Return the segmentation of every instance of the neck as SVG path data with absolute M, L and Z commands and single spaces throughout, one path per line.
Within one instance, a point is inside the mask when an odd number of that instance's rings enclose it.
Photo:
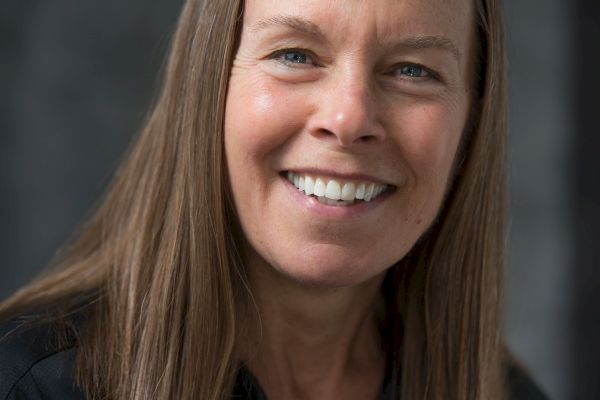
M 376 317 L 377 307 L 380 303 L 380 287 L 383 276 L 378 276 L 356 286 L 340 288 L 323 288 L 304 285 L 281 275 L 268 265 L 251 265 L 248 269 L 249 283 L 260 314 L 260 329 L 249 336 L 247 341 L 242 347 L 242 357 L 265 391 L 270 398 L 374 398 L 378 392 L 384 375 L 385 359 L 381 351 L 380 338 Z M 352 394 L 341 397 L 340 388 L 345 388 Z

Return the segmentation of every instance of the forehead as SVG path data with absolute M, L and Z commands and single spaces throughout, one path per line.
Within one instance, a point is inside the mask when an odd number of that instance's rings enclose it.
M 474 24 L 472 0 L 247 0 L 245 4 L 244 17 L 244 31 L 250 29 L 255 33 L 272 30 L 283 29 L 285 24 L 272 23 L 283 20 L 279 17 L 295 17 L 312 23 L 315 31 L 323 34 L 330 42 L 340 41 L 367 42 L 381 44 L 408 36 L 434 36 L 447 38 L 462 50 L 466 50 Z

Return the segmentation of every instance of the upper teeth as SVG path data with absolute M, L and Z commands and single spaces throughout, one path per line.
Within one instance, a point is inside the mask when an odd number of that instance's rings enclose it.
M 355 199 L 370 201 L 379 195 L 387 189 L 389 185 L 371 182 L 343 181 L 325 177 L 287 172 L 287 178 L 294 186 L 307 195 L 314 195 L 320 198 L 324 197 L 328 199 L 337 201 L 354 202 Z

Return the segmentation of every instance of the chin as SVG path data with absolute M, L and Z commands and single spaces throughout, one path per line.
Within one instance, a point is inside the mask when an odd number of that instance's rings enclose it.
M 296 257 L 292 259 L 282 260 L 271 264 L 273 269 L 280 274 L 300 284 L 313 287 L 324 288 L 339 288 L 356 286 L 368 281 L 375 277 L 385 273 L 390 265 L 384 264 L 378 265 L 372 261 L 367 263 L 358 261 L 355 257 L 342 258 L 338 257 L 319 256 L 317 257 Z
M 267 242 L 267 246 L 260 242 L 253 245 L 247 240 L 245 249 L 246 269 L 249 274 L 259 279 L 265 278 L 273 284 L 294 285 L 333 289 L 360 285 L 386 273 L 389 268 L 397 263 L 406 253 L 404 246 L 395 246 L 389 243 L 383 243 L 379 246 L 371 244 L 366 246 L 364 242 L 351 245 L 349 243 L 337 244 L 311 241 L 300 244 L 296 241 L 282 239 L 278 241 L 274 239 Z M 289 243 L 295 243 L 292 247 Z

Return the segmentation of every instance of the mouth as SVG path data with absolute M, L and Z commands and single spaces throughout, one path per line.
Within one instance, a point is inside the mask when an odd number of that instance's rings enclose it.
M 353 205 L 357 203 L 370 202 L 392 192 L 397 188 L 393 185 L 365 180 L 357 180 L 334 178 L 326 176 L 289 171 L 285 171 L 281 174 L 302 193 L 307 196 L 315 198 L 321 203 L 330 206 L 345 207 Z

